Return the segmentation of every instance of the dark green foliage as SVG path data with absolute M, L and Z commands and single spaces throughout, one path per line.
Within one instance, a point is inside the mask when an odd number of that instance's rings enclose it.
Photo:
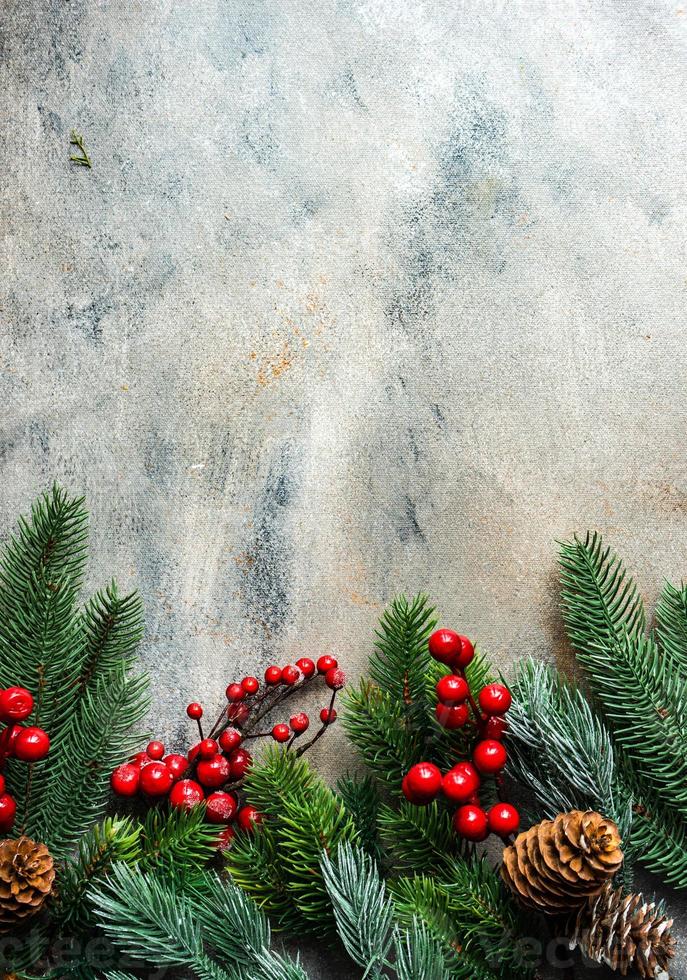
M 374 652 L 370 658 L 369 673 L 372 681 L 402 707 L 405 714 L 415 720 L 421 729 L 426 724 L 427 674 L 432 659 L 429 655 L 427 641 L 436 624 L 434 610 L 429 604 L 426 596 L 420 595 L 410 602 L 404 596 L 398 597 L 382 615 Z
M 361 777 L 351 776 L 340 777 L 335 788 L 347 811 L 352 817 L 358 836 L 358 844 L 378 863 L 382 861 L 383 856 L 379 841 L 378 820 L 381 804 L 379 792 L 376 781 L 371 775 L 367 774 Z
M 245 782 L 246 799 L 264 814 L 267 840 L 257 847 L 252 837 L 240 834 L 227 854 L 228 867 L 234 877 L 254 898 L 276 912 L 281 926 L 293 925 L 293 916 L 287 905 L 286 895 L 299 914 L 301 928 L 320 936 L 333 926 L 332 911 L 319 867 L 321 851 L 334 855 L 340 842 L 356 840 L 358 835 L 353 818 L 347 813 L 343 801 L 314 773 L 305 759 L 273 745 L 251 770 Z M 261 860 L 263 870 L 256 876 L 250 862 Z M 270 893 L 269 878 L 277 880 Z
M 25 685 L 37 700 L 32 722 L 46 729 L 53 743 L 48 758 L 31 766 L 12 763 L 8 766 L 8 783 L 19 804 L 19 828 L 48 844 L 55 857 L 67 857 L 82 835 L 102 815 L 110 773 L 140 742 L 141 736 L 132 731 L 147 709 L 147 678 L 133 674 L 134 653 L 142 631 L 141 603 L 137 596 L 120 597 L 114 584 L 91 600 L 82 614 L 77 607 L 84 570 L 88 529 L 83 500 L 71 498 L 57 486 L 34 505 L 30 520 L 20 518 L 17 534 L 11 538 L 0 563 L 0 685 Z
M 402 799 L 398 809 L 382 805 L 379 816 L 380 835 L 388 851 L 393 855 L 394 865 L 399 868 L 441 874 L 461 850 L 458 839 L 452 827 L 451 817 L 448 811 L 436 801 L 425 807 L 417 807 Z
M 687 587 L 683 582 L 679 589 L 666 581 L 656 611 L 658 637 L 661 645 L 666 652 L 670 656 L 675 669 L 687 676 Z
M 205 806 L 197 806 L 190 810 L 150 808 L 140 826 L 140 854 L 138 862 L 143 871 L 152 871 L 167 878 L 173 878 L 181 885 L 194 881 L 200 871 L 205 868 L 215 853 L 217 834 L 217 828 L 205 822 Z

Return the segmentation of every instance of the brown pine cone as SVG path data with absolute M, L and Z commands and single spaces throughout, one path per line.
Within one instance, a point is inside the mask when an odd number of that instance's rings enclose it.
M 8 839 L 0 842 L 0 933 L 6 933 L 14 928 L 20 923 L 38 912 L 51 892 L 55 875 L 54 863 L 46 845 L 34 842 L 25 836 L 16 840 Z
M 519 835 L 513 844 L 503 851 L 502 878 L 524 905 L 546 913 L 555 914 L 579 908 L 589 896 L 596 895 L 621 866 L 623 859 L 617 825 L 593 811 L 573 811 L 559 815 L 552 821 L 545 820 Z
M 608 881 L 599 894 L 589 899 L 577 914 L 574 931 L 570 943 L 571 950 L 578 946 L 587 957 L 595 962 L 606 964 L 623 976 L 636 970 L 642 978 L 669 980 L 669 961 L 674 956 L 676 942 L 670 931 L 673 921 L 657 910 L 654 903 L 646 903 L 641 894 L 623 894 L 622 889 L 614 890 Z

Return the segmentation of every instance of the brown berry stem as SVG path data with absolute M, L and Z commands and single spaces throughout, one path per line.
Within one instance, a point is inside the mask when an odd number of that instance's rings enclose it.
M 330 720 L 329 722 L 323 723 L 321 727 L 310 741 L 299 748 L 296 752 L 296 756 L 299 757 L 315 744 L 322 736 L 324 732 L 332 723 Z M 336 697 L 336 690 L 333 690 L 329 706 L 329 716 L 331 719 L 331 715 Z
M 481 724 L 482 720 L 481 712 L 470 691 L 469 691 L 467 699 L 468 703 L 470 706 L 475 719 L 478 729 Z M 468 683 L 465 668 L 459 668 L 459 675 Z
M 195 720 L 197 720 L 197 724 L 199 735 L 201 742 L 204 738 L 203 730 L 201 721 L 199 718 Z

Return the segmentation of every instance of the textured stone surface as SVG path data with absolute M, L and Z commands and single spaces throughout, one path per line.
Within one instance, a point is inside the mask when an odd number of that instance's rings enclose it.
M 2 404 L 0 521 L 2 530 L 53 477 L 86 492 L 93 514 L 93 585 L 113 574 L 145 595 L 148 625 L 144 656 L 152 668 L 160 734 L 170 736 L 181 727 L 179 708 L 192 696 L 217 697 L 239 662 L 257 671 L 270 659 L 330 648 L 361 671 L 383 602 L 401 590 L 430 592 L 448 621 L 477 636 L 504 667 L 523 651 L 567 661 L 556 607 L 554 538 L 598 526 L 627 557 L 650 601 L 664 576 L 680 579 L 685 567 L 685 232 L 687 177 L 684 161 L 687 15 L 679 0 L 535 0 L 405 3 L 400 0 L 199 0 L 190 4 L 164 0 L 5 0 L 0 11 L 0 91 L 3 131 L 0 393 Z M 68 163 L 71 127 L 82 132 L 94 162 L 92 171 Z M 341 734 L 322 744 L 321 765 L 347 754 Z

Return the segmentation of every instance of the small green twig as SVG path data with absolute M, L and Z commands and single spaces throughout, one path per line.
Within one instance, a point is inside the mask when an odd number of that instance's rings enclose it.
M 79 150 L 81 155 L 73 154 L 69 156 L 70 161 L 80 166 L 91 168 L 92 164 L 90 157 L 85 147 L 84 140 L 82 136 L 73 129 L 70 135 L 70 146 L 76 146 Z

